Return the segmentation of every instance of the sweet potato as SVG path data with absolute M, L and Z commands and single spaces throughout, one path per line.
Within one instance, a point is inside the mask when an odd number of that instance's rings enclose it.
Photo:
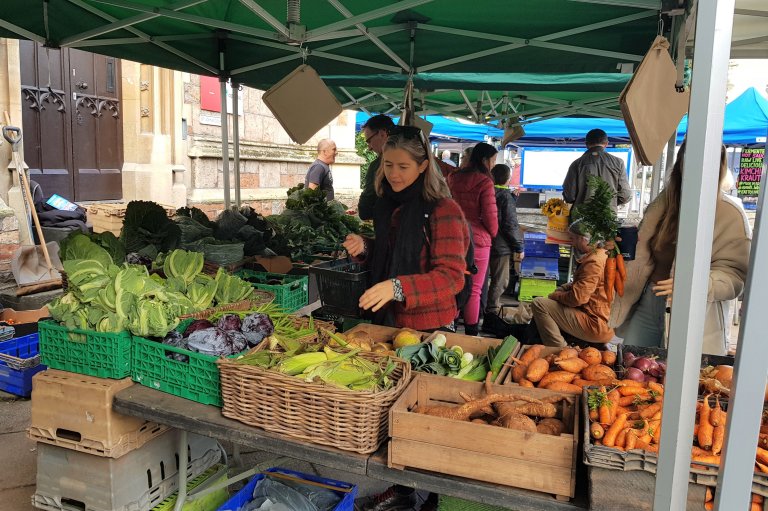
M 595 383 L 588 380 L 585 380 L 577 376 L 571 383 L 580 387 L 591 386 Z
M 472 419 L 470 422 L 474 423 L 483 424 L 488 424 L 486 421 L 480 418 L 474 418 L 476 419 Z
M 575 358 L 579 356 L 579 351 L 575 348 L 570 347 L 566 347 L 561 350 L 557 355 L 557 359 L 565 360 L 571 358 Z
M 581 395 L 582 391 L 582 388 L 576 385 L 561 381 L 553 381 L 543 388 L 553 391 L 572 394 L 577 395 Z
M 545 418 L 537 424 L 537 431 L 540 433 L 547 434 L 555 436 L 559 436 L 565 431 L 565 427 L 564 423 L 560 420 L 556 418 Z
M 523 379 L 524 379 L 527 371 L 527 365 L 518 362 L 512 369 L 512 378 L 513 382 L 518 383 Z
M 713 455 L 718 455 L 721 453 L 723 445 L 725 433 L 725 426 L 722 424 L 714 427 L 713 430 L 712 445 L 711 450 Z
M 517 383 L 522 387 L 530 388 L 534 388 L 535 387 L 533 383 L 530 381 L 524 378 Z
M 548 373 L 540 380 L 539 385 L 540 388 L 545 388 L 549 384 L 557 381 L 561 382 L 570 383 L 576 378 L 576 374 L 565 371 L 556 371 Z
M 617 357 L 616 353 L 607 349 L 601 352 L 602 363 L 608 366 L 612 366 L 616 363 Z
M 556 360 L 555 364 L 563 370 L 577 374 L 582 372 L 582 370 L 588 367 L 588 363 L 580 358 L 571 358 L 569 359 L 560 359 Z
M 605 433 L 604 429 L 598 422 L 593 422 L 590 426 L 590 434 L 592 438 L 597 440 L 602 439 Z
M 583 379 L 595 381 L 607 379 L 615 379 L 616 375 L 614 371 L 610 368 L 602 364 L 597 364 L 595 365 L 591 365 L 587 367 L 582 370 L 582 377 Z
M 600 351 L 593 347 L 590 347 L 583 349 L 579 355 L 579 357 L 590 365 L 596 365 L 602 363 L 602 357 Z
M 544 349 L 544 345 L 540 344 L 532 345 L 521 355 L 520 359 L 523 364 L 527 365 L 535 359 L 540 358 L 542 350 Z
M 547 363 L 549 366 L 553 365 L 555 360 L 557 357 L 557 355 L 553 353 L 548 355 L 543 359 L 547 362 Z
M 555 405 L 551 403 L 516 403 L 506 402 L 504 403 L 499 403 L 495 408 L 497 412 L 500 416 L 510 413 L 518 413 L 526 415 L 547 418 L 555 417 L 557 414 L 557 409 Z
M 514 412 L 502 413 L 500 411 L 498 422 L 504 428 L 524 431 L 533 432 L 537 432 L 537 427 L 535 422 L 527 416 L 519 413 Z
M 549 367 L 547 361 L 541 358 L 538 358 L 529 363 L 528 366 L 525 377 L 528 380 L 534 383 L 538 382 L 547 374 Z

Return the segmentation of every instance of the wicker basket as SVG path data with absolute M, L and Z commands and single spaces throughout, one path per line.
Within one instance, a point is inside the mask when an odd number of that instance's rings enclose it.
M 219 359 L 217 363 L 220 370 L 222 396 L 224 403 L 222 414 L 226 417 L 300 440 L 364 454 L 375 452 L 388 435 L 388 410 L 408 385 L 411 377 L 410 364 L 400 359 L 369 353 L 360 353 L 364 358 L 382 363 L 392 360 L 397 366 L 390 376 L 395 384 L 390 390 L 376 392 L 354 391 L 317 383 L 310 383 L 296 377 L 255 366 L 237 363 L 229 359 Z
M 265 304 L 271 303 L 274 299 L 274 294 L 264 291 L 254 290 L 252 296 L 248 299 L 207 309 L 191 314 L 179 316 L 180 319 L 194 318 L 195 319 L 206 319 L 214 313 L 222 311 L 234 311 L 249 310 Z

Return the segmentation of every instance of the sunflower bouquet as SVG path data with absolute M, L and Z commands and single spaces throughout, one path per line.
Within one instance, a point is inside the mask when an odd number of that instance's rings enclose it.
M 569 216 L 570 210 L 569 206 L 563 199 L 559 198 L 550 198 L 541 208 L 541 210 L 544 215 L 548 217 L 559 216 Z

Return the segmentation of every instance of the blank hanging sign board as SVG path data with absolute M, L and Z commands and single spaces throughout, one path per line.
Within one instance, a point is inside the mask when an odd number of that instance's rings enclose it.
M 689 90 L 680 93 L 675 90 L 675 83 L 677 79 L 677 71 L 668 51 L 669 43 L 664 37 L 658 36 L 631 79 L 620 96 L 620 104 L 633 146 L 640 162 L 644 165 L 654 165 L 659 158 L 666 143 L 676 131 L 678 125 L 683 115 L 687 112 L 689 100 Z
M 342 106 L 328 88 L 314 69 L 307 65 L 301 65 L 266 92 L 262 99 L 278 121 L 294 141 L 300 144 L 304 144 L 314 135 L 342 112 Z

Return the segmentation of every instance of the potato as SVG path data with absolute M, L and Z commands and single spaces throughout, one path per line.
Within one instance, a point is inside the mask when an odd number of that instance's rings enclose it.
M 537 431 L 540 433 L 547 434 L 555 436 L 560 436 L 565 430 L 565 424 L 560 420 L 556 418 L 545 418 L 540 421 L 537 425 Z
M 512 372 L 512 378 L 515 383 L 519 383 L 523 378 L 524 380 L 527 370 L 527 365 L 518 363 L 513 367 Z
M 596 381 L 602 380 L 615 379 L 616 375 L 614 371 L 610 368 L 602 364 L 598 364 L 596 365 L 591 365 L 583 369 L 582 374 L 582 378 L 587 380 Z
M 617 357 L 616 353 L 609 350 L 605 350 L 601 352 L 602 356 L 602 363 L 610 367 L 616 364 Z
M 548 373 L 540 380 L 539 385 L 540 388 L 545 388 L 549 384 L 556 381 L 561 381 L 566 383 L 570 383 L 576 378 L 576 374 L 565 371 L 555 371 Z
M 596 365 L 602 363 L 602 357 L 600 351 L 593 347 L 588 347 L 581 351 L 578 357 L 585 361 L 590 365 Z
M 565 359 L 574 358 L 579 356 L 579 352 L 576 348 L 570 347 L 566 347 L 561 350 L 557 356 L 557 358 L 565 360 Z
M 558 359 L 555 363 L 563 370 L 576 374 L 580 373 L 582 370 L 588 366 L 587 362 L 579 358 L 572 358 L 568 359 Z
M 537 358 L 530 363 L 526 372 L 525 378 L 534 383 L 538 382 L 548 373 L 549 365 L 545 359 Z
M 536 344 L 538 345 L 532 345 L 524 352 L 520 358 L 521 362 L 525 365 L 527 365 L 534 360 L 540 357 L 543 349 L 545 345 Z

